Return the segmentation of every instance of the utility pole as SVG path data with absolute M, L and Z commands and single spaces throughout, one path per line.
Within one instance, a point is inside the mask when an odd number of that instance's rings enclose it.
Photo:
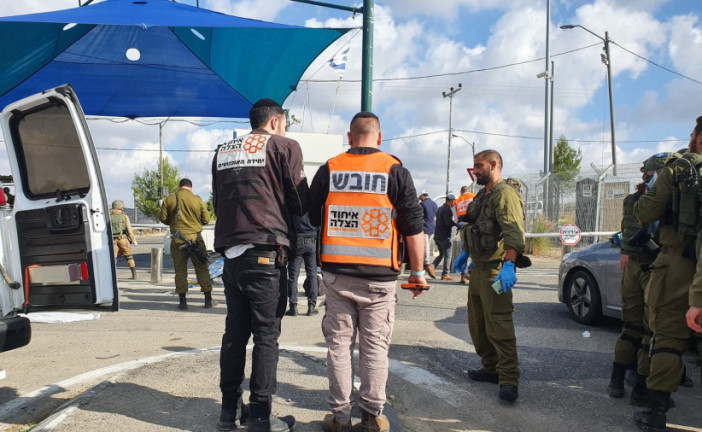
M 451 156 L 451 139 L 453 134 L 452 123 L 452 110 L 453 98 L 457 92 L 462 89 L 462 84 L 458 82 L 458 88 L 454 89 L 455 88 L 451 87 L 449 92 L 441 92 L 444 98 L 448 97 L 450 101 L 449 124 L 448 147 L 447 169 L 446 188 L 446 194 L 448 197 L 450 185 L 450 178 Z
M 554 173 L 554 145 L 553 126 L 554 104 L 554 89 L 555 69 L 555 65 L 553 61 L 551 61 L 551 70 L 549 78 L 550 82 L 550 109 L 549 132 L 548 136 L 549 142 L 549 172 Z
M 615 128 L 613 105 L 612 80 L 611 68 L 610 45 L 610 40 L 608 35 L 608 31 L 605 31 L 605 36 L 604 38 L 584 27 L 580 25 L 572 25 L 569 24 L 560 26 L 561 29 L 572 29 L 578 27 L 598 38 L 604 42 L 604 54 L 601 54 L 601 59 L 607 68 L 608 90 L 609 95 L 610 115 L 611 139 L 611 149 L 612 155 L 613 175 L 617 176 L 616 157 Z
M 608 31 L 605 31 L 604 48 L 605 56 L 602 60 L 607 66 L 608 87 L 609 97 L 610 113 L 612 158 L 613 172 L 613 176 L 617 176 L 616 154 L 615 133 L 614 115 L 613 106 L 612 79 L 610 60 L 610 49 L 609 44 L 610 40 L 608 36 Z
M 164 122 L 160 122 L 159 125 L 159 174 L 160 178 L 159 187 L 159 195 L 163 198 L 164 177 L 163 174 L 163 159 L 162 152 L 163 148 L 162 143 L 162 133 Z
M 550 172 L 550 157 L 549 134 L 549 121 L 550 117 L 549 115 L 550 109 L 549 105 L 550 99 L 550 88 L 549 84 L 550 70 L 549 71 L 550 63 L 550 0 L 547 0 L 546 31 L 546 33 L 545 75 L 542 76 L 546 78 L 545 83 L 545 105 L 544 128 L 544 162 L 543 169 L 544 175 Z M 544 205 L 547 203 L 544 199 Z

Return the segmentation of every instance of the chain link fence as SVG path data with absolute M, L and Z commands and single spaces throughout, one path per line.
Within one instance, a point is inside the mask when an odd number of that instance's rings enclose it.
M 636 185 L 642 181 L 641 164 L 617 164 L 617 176 L 613 175 L 612 167 L 589 166 L 583 167 L 577 172 L 566 173 L 544 176 L 540 173 L 517 174 L 509 176 L 521 180 L 525 212 L 525 227 L 527 233 L 557 233 L 560 227 L 566 224 L 575 224 L 583 232 L 595 232 L 620 231 L 623 201 L 626 196 L 634 191 Z M 557 237 L 533 239 L 531 246 L 533 253 L 548 253 L 561 244 Z M 585 246 L 603 239 L 595 237 L 584 237 L 577 246 Z

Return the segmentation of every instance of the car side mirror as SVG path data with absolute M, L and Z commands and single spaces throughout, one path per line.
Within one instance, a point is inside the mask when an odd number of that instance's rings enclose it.
M 614 246 L 621 246 L 622 240 L 622 236 L 621 238 L 622 233 L 620 232 L 617 233 L 612 235 L 609 240 L 610 240 L 610 243 Z

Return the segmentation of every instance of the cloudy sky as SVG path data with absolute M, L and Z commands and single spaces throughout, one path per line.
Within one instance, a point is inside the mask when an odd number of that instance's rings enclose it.
M 373 110 L 380 116 L 386 141 L 380 149 L 397 155 L 412 172 L 417 188 L 438 196 L 445 190 L 449 115 L 449 101 L 441 93 L 462 84 L 453 101 L 453 132 L 462 137 L 452 139 L 451 190 L 469 182 L 465 169 L 472 165 L 470 141 L 478 151 L 492 147 L 503 154 L 506 174 L 538 173 L 543 168 L 545 81 L 535 76 L 545 70 L 547 0 L 376 0 Z M 611 163 L 609 107 L 606 68 L 600 58 L 603 42 L 582 29 L 560 30 L 560 24 L 578 24 L 603 37 L 607 30 L 612 41 L 611 56 L 618 164 L 639 163 L 655 152 L 673 150 L 686 146 L 695 118 L 702 115 L 702 7 L 697 0 L 551 0 L 550 53 L 555 64 L 553 136 L 565 135 L 573 146 L 583 149 L 584 165 L 606 166 Z M 299 122 L 291 127 L 292 131 L 345 134 L 350 119 L 360 108 L 361 32 L 355 29 L 340 39 L 312 64 L 284 105 Z M 89 123 L 97 148 L 110 200 L 121 199 L 131 206 L 130 185 L 134 174 L 158 167 L 158 118 L 118 123 L 94 118 Z M 194 179 L 196 192 L 206 199 L 210 191 L 210 150 L 230 136 L 232 127 L 244 127 L 238 119 L 190 119 L 194 122 L 169 121 L 163 129 L 164 152 L 177 164 L 180 173 Z M 362 16 L 283 0 L 199 0 L 202 7 L 233 15 L 304 26 L 361 27 Z M 39 12 L 76 7 L 79 0 L 27 0 L 20 2 L 0 2 L 0 16 Z M 325 63 L 349 42 L 351 46 L 346 73 L 339 83 L 339 75 Z M 0 173 L 10 171 L 5 155 L 0 156 Z M 327 0 L 340 5 L 359 6 L 361 1 Z M 178 0 L 194 6 L 196 0 Z

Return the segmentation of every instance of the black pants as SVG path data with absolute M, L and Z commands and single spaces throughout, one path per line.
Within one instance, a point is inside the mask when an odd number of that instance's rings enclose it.
M 246 356 L 246 348 L 249 338 L 253 333 L 252 371 L 249 384 L 250 392 L 251 418 L 267 418 L 271 413 L 272 396 L 275 392 L 277 383 L 278 341 L 281 328 L 281 319 L 285 313 L 287 272 L 275 269 L 275 252 L 270 252 L 267 260 L 260 251 L 250 250 L 235 259 L 227 259 L 224 264 L 223 277 L 227 307 L 227 315 L 220 356 L 220 388 L 224 398 L 236 398 L 239 394 L 239 389 L 244 379 Z
M 318 291 L 316 248 L 316 238 L 299 238 L 295 253 L 291 253 L 288 263 L 288 292 L 289 302 L 292 304 L 298 304 L 298 279 L 303 261 L 305 266 L 306 279 L 303 285 L 308 303 L 316 306 Z

